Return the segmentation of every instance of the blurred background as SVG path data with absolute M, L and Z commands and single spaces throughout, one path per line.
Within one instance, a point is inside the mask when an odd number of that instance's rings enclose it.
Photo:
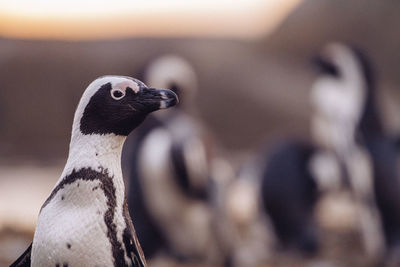
M 268 147 L 283 137 L 310 139 L 309 127 L 311 110 L 309 98 L 310 88 L 317 75 L 311 67 L 310 60 L 329 41 L 343 41 L 355 44 L 368 54 L 377 72 L 377 100 L 381 109 L 385 127 L 391 133 L 396 134 L 400 129 L 400 95 L 397 89 L 400 83 L 400 57 L 397 52 L 400 45 L 400 36 L 397 28 L 400 23 L 400 3 L 396 1 L 297 0 L 183 1 L 176 0 L 94 1 L 0 1 L 0 266 L 7 266 L 22 253 L 31 241 L 39 209 L 59 177 L 66 159 L 74 110 L 84 89 L 96 77 L 108 74 L 125 75 L 135 77 L 149 61 L 164 54 L 175 54 L 183 57 L 194 67 L 198 82 L 198 93 L 194 101 L 197 108 L 196 118 L 213 138 L 217 151 L 232 167 L 235 174 L 243 163 L 262 147 Z M 320 205 L 317 209 L 321 233 L 321 249 L 313 257 L 276 252 L 271 244 L 265 253 L 267 257 L 257 266 L 366 266 L 370 264 L 363 256 L 362 245 L 352 220 L 355 215 L 350 203 L 339 203 Z

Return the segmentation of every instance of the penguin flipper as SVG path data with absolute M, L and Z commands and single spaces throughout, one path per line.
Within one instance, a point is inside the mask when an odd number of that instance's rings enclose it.
M 31 256 L 32 242 L 30 245 L 20 257 L 9 266 L 11 267 L 30 267 L 31 265 Z

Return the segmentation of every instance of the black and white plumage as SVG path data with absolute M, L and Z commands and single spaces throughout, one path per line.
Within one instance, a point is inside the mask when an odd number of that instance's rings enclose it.
M 303 142 L 285 142 L 271 150 L 264 174 L 263 195 L 264 204 L 279 238 L 285 244 L 294 246 L 309 251 L 317 248 L 317 237 L 312 227 L 314 223 L 313 208 L 319 193 L 342 188 L 347 186 L 355 197 L 364 245 L 371 259 L 378 260 L 383 257 L 385 241 L 390 250 L 397 242 L 400 206 L 400 191 L 396 162 L 396 145 L 384 133 L 378 107 L 375 102 L 376 94 L 371 67 L 364 54 L 356 48 L 337 43 L 327 45 L 315 61 L 320 71 L 320 75 L 314 83 L 310 94 L 313 111 L 311 129 L 315 144 Z M 382 226 L 386 237 L 382 238 Z
M 215 241 L 212 232 L 212 215 L 207 203 L 209 180 L 207 157 L 204 144 L 199 125 L 187 111 L 193 104 L 191 100 L 197 91 L 196 75 L 191 65 L 181 57 L 167 55 L 156 59 L 145 68 L 144 75 L 146 82 L 154 86 L 163 86 L 175 91 L 182 100 L 176 109 L 160 113 L 145 122 L 138 131 L 129 136 L 124 148 L 123 163 L 129 184 L 128 199 L 130 209 L 139 239 L 148 258 L 152 258 L 162 253 L 166 254 L 180 260 L 201 261 L 217 253 Z
M 364 229 L 363 236 L 367 251 L 375 253 L 377 257 L 389 258 L 394 257 L 398 264 L 400 260 L 399 250 L 400 246 L 400 174 L 398 168 L 398 160 L 399 154 L 396 141 L 385 132 L 379 108 L 376 102 L 377 92 L 375 87 L 374 74 L 371 64 L 364 53 L 357 48 L 340 44 L 329 44 L 322 52 L 317 62 L 323 72 L 321 77 L 313 86 L 313 101 L 322 116 L 316 117 L 313 124 L 317 138 L 323 146 L 331 146 L 348 171 L 350 186 L 360 203 L 361 224 Z M 381 229 L 383 230 L 383 238 L 378 236 Z M 321 100 L 321 98 L 330 99 L 330 103 Z
M 135 232 L 128 210 L 125 195 L 125 190 L 120 163 L 122 147 L 127 135 L 143 121 L 148 113 L 175 105 L 178 97 L 172 91 L 149 88 L 139 80 L 123 76 L 103 76 L 92 82 L 85 91 L 75 112 L 68 158 L 64 169 L 55 187 L 41 208 L 32 244 L 24 254 L 10 266 L 146 266 L 146 262 Z

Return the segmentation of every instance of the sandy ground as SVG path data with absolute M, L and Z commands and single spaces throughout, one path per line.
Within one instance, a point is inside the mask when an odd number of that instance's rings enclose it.
M 49 166 L 40 166 L 28 165 L 22 166 L 0 165 L 0 267 L 7 266 L 21 254 L 31 242 L 38 212 L 41 206 L 57 180 L 62 170 L 62 164 Z M 318 220 L 321 227 L 321 240 L 322 248 L 320 253 L 315 257 L 306 257 L 292 253 L 272 252 L 270 259 L 261 266 L 293 266 L 326 267 L 371 266 L 363 253 L 359 236 L 356 229 L 356 219 L 353 208 L 347 195 L 334 197 L 335 199 L 327 198 L 318 205 Z M 151 263 L 151 266 L 185 266 L 167 262 L 164 258 Z

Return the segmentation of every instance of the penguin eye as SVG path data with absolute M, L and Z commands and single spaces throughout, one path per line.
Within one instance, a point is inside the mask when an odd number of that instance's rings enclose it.
M 122 99 L 125 95 L 125 92 L 119 89 L 112 89 L 111 91 L 111 95 L 113 99 L 118 100 Z

